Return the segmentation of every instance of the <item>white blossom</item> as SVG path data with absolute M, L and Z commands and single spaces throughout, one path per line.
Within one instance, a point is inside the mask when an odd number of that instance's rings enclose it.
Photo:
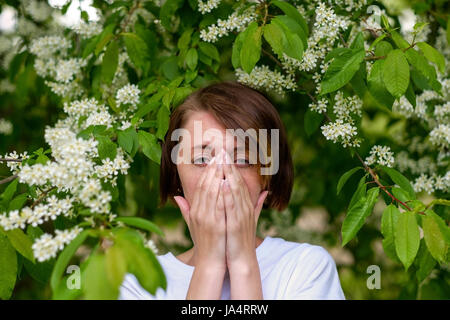
M 365 160 L 365 164 L 369 166 L 374 164 L 375 163 L 389 167 L 393 167 L 394 161 L 394 154 L 391 150 L 390 147 L 386 146 L 374 145 L 370 151 L 370 156 L 368 156 Z
M 203 14 L 211 12 L 213 9 L 217 8 L 221 1 L 222 0 L 206 0 L 205 2 L 201 0 L 199 0 L 198 3 L 198 11 L 202 13 Z

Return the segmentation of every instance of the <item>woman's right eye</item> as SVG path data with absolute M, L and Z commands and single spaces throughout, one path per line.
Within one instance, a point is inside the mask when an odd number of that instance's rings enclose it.
M 204 157 L 199 157 L 195 159 L 194 162 L 195 165 L 203 166 L 209 163 L 209 162 L 208 158 Z

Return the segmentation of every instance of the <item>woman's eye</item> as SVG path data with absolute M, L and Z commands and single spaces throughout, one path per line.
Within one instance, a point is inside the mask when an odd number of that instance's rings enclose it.
M 248 160 L 244 158 L 245 159 L 237 159 L 236 162 L 237 165 L 245 166 L 249 164 L 249 161 Z
M 204 157 L 199 157 L 194 160 L 194 164 L 199 165 L 205 165 L 210 162 L 209 161 L 208 158 Z

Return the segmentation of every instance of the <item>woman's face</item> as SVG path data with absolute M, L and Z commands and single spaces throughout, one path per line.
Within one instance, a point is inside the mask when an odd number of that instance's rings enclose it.
M 232 135 L 226 135 L 225 127 L 218 123 L 215 119 L 209 112 L 201 111 L 196 111 L 189 114 L 185 123 L 184 129 L 189 131 L 191 139 L 183 139 L 180 143 L 183 150 L 191 149 L 191 156 L 190 163 L 183 161 L 176 165 L 181 182 L 185 198 L 191 207 L 196 189 L 197 183 L 200 176 L 207 168 L 207 164 L 222 148 L 228 153 L 235 164 L 245 183 L 250 195 L 253 205 L 256 206 L 258 198 L 262 190 L 261 180 L 257 166 L 248 164 L 249 157 L 243 152 L 238 152 L 234 149 L 239 146 L 236 137 Z M 201 144 L 208 146 L 205 149 L 193 145 L 199 142 L 194 140 L 194 120 L 196 123 L 196 134 L 200 133 L 202 138 Z M 180 156 L 186 157 L 186 154 L 180 153 Z M 198 125 L 201 121 L 201 127 Z

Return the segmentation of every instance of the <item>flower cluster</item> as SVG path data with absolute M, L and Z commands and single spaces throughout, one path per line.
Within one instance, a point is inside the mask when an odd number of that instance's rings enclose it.
M 222 0 L 208 0 L 205 2 L 204 2 L 201 0 L 199 0 L 198 3 L 198 11 L 204 14 L 211 12 L 213 9 L 217 8 L 221 1 Z
M 313 111 L 314 111 L 320 114 L 321 113 L 326 113 L 327 111 L 328 100 L 326 98 L 322 98 L 317 101 L 318 102 L 313 102 L 309 104 L 309 108 Z
M 356 127 L 349 123 L 344 123 L 342 119 L 337 119 L 336 121 L 325 125 L 321 126 L 322 133 L 327 140 L 332 140 L 334 143 L 341 142 L 344 147 L 359 147 L 360 143 L 359 139 L 354 137 L 357 133 Z
M 433 160 L 431 156 L 426 156 L 422 157 L 417 160 L 415 160 L 409 157 L 408 152 L 402 150 L 396 155 L 395 160 L 395 164 L 398 169 L 402 172 L 409 170 L 414 174 L 429 173 L 431 174 L 437 171 L 437 165 Z
M 40 238 L 36 239 L 32 246 L 33 252 L 36 259 L 40 262 L 56 257 L 57 252 L 63 249 L 65 245 L 69 243 L 79 235 L 83 229 L 77 226 L 69 230 L 56 230 L 56 236 L 54 237 L 47 233 L 43 234 Z
M 245 29 L 247 25 L 256 19 L 255 6 L 251 6 L 245 10 L 242 14 L 239 13 L 242 7 L 237 8 L 226 20 L 218 19 L 217 24 L 213 24 L 209 26 L 207 30 L 204 29 L 200 31 L 200 37 L 203 41 L 210 42 L 215 42 L 221 37 L 229 34 L 229 32 L 235 31 L 239 32 Z
M 21 162 L 22 161 L 28 159 L 29 157 L 26 151 L 20 154 L 19 154 L 15 151 L 12 152 L 8 154 L 8 152 L 4 157 L 5 159 L 14 160 L 21 160 L 19 161 L 6 161 L 6 164 L 9 169 L 13 174 L 17 174 L 18 173 Z
M 444 176 L 440 176 L 436 174 L 433 174 L 429 176 L 425 174 L 421 174 L 418 178 L 415 179 L 413 186 L 415 192 L 419 192 L 424 191 L 430 194 L 437 190 L 441 190 L 444 192 L 448 192 L 450 188 L 450 171 L 448 171 Z
M 96 35 L 101 33 L 102 31 L 102 25 L 94 21 L 85 22 L 85 21 L 81 19 L 78 24 L 73 27 L 72 30 L 83 38 L 89 38 Z
M 442 124 L 440 124 L 430 132 L 430 141 L 435 145 L 443 149 L 448 149 L 450 145 L 450 125 Z
M 370 152 L 370 156 L 368 156 L 365 160 L 365 164 L 369 166 L 374 164 L 375 163 L 389 167 L 393 167 L 394 163 L 394 154 L 391 150 L 389 146 L 385 146 L 376 145 L 371 148 Z
M 354 114 L 360 117 L 362 114 L 362 109 L 363 101 L 357 96 L 344 97 L 343 91 L 338 91 L 335 96 L 334 99 L 333 111 L 337 119 L 341 119 L 346 122 L 353 123 L 354 121 L 350 114 Z
M 53 9 L 50 7 L 46 1 L 27 0 L 23 2 L 23 7 L 26 13 L 30 15 L 33 19 L 34 21 L 38 22 L 42 22 L 48 19 L 52 13 Z
M 285 76 L 277 71 L 270 70 L 268 66 L 264 65 L 260 66 L 255 66 L 250 74 L 239 68 L 236 71 L 237 81 L 247 85 L 256 89 L 263 88 L 274 90 L 280 94 L 280 95 L 284 95 L 284 91 L 285 89 L 294 91 L 296 89 L 296 85 L 295 80 L 292 75 Z
M 139 98 L 140 90 L 136 85 L 132 84 L 128 84 L 123 87 L 117 91 L 116 96 L 116 103 L 118 106 L 124 104 L 129 104 L 132 111 L 136 110 L 136 106 L 139 102 Z
M 5 230 L 9 230 L 18 228 L 25 229 L 27 223 L 35 227 L 49 220 L 55 220 L 59 215 L 70 216 L 72 207 L 72 200 L 69 196 L 64 199 L 59 199 L 54 195 L 53 195 L 45 200 L 48 203 L 40 203 L 33 207 L 25 207 L 20 210 L 14 210 L 9 212 L 9 216 L 4 215 L 0 215 L 0 224 Z
M 280 58 L 282 61 L 283 67 L 287 72 L 292 73 L 297 69 L 301 71 L 311 71 L 317 67 L 317 62 L 323 59 L 328 52 L 332 50 L 334 41 L 339 37 L 339 33 L 342 30 L 346 30 L 350 24 L 349 20 L 345 17 L 337 15 L 332 8 L 328 7 L 323 3 L 319 2 L 314 9 L 316 14 L 315 19 L 310 37 L 308 39 L 308 48 L 305 50 L 302 61 L 289 57 L 285 54 Z M 326 66 L 322 67 L 325 71 Z

